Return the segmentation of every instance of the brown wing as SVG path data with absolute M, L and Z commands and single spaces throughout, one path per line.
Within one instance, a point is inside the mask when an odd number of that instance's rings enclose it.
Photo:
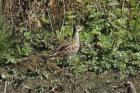
M 68 47 L 72 45 L 68 43 L 69 44 L 66 44 L 60 47 L 57 51 L 67 50 L 66 49 L 68 48 L 70 48 Z
M 69 43 L 68 43 L 60 47 L 59 48 L 53 55 L 55 57 L 59 56 L 63 56 L 67 55 L 72 48 L 71 44 L 72 46 L 72 42 L 71 42 Z

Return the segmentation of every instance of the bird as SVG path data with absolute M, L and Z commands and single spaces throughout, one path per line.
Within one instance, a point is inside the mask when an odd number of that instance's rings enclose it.
M 40 61 L 40 57 L 42 61 L 42 58 L 44 62 L 45 62 L 51 58 L 59 57 L 64 58 L 70 57 L 72 55 L 76 54 L 79 50 L 80 46 L 80 42 L 79 33 L 82 29 L 84 27 L 77 25 L 76 27 L 74 24 L 73 28 L 73 32 L 71 41 L 66 41 L 68 42 L 64 44 L 60 46 L 59 46 L 58 50 L 57 48 L 55 52 L 49 55 L 39 54 L 35 54 L 35 58 L 36 56 Z M 26 57 L 24 58 L 16 61 L 19 62 L 24 62 L 30 59 L 32 57 Z
M 79 51 L 80 45 L 80 40 L 79 33 L 82 29 L 82 26 L 76 25 L 73 26 L 73 30 L 72 39 L 71 40 L 66 42 L 66 43 L 61 45 L 57 48 L 55 52 L 50 55 L 46 57 L 43 57 L 43 59 L 47 60 L 48 58 L 57 57 L 62 57 L 60 58 L 68 57 L 75 54 Z
M 137 93 L 137 92 L 134 85 L 131 81 L 127 81 L 126 84 L 125 83 L 127 90 L 126 88 L 126 93 Z
M 73 27 L 73 31 L 72 40 L 71 41 L 64 44 L 60 46 L 59 47 L 56 52 L 55 52 L 50 56 L 55 57 L 64 57 L 72 55 L 77 53 L 80 47 L 80 42 L 79 33 L 82 29 L 82 27 L 80 26 L 75 26 Z

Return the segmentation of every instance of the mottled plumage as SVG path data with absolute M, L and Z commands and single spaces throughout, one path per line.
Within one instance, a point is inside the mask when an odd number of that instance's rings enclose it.
M 78 52 L 80 45 L 79 35 L 79 31 L 83 30 L 82 29 L 80 26 L 76 26 L 75 28 L 74 26 L 72 40 L 69 42 L 68 42 L 65 44 L 59 47 L 59 49 L 57 49 L 57 51 L 52 55 L 50 56 L 55 57 L 62 57 L 69 56 Z

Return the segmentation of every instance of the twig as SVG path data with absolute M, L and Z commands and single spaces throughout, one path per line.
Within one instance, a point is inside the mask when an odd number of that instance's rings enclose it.
M 64 8 L 63 10 L 64 14 L 63 20 L 61 28 L 61 32 L 62 30 L 62 29 L 65 23 L 65 19 L 66 9 L 65 0 L 63 0 L 63 4 Z
M 52 88 L 49 92 L 50 93 L 50 92 L 54 92 L 58 87 L 56 86 Z
M 6 93 L 7 87 L 7 83 L 9 82 L 5 81 L 4 89 L 4 93 Z
M 48 15 L 51 26 L 52 32 L 54 31 L 53 25 L 50 14 L 49 9 L 48 7 L 47 9 Z
M 124 12 L 125 0 L 123 0 L 122 3 L 121 15 L 124 16 L 123 13 L 124 15 L 123 11 Z

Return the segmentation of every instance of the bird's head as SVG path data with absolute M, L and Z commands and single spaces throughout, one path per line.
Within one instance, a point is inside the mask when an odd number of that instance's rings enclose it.
M 80 32 L 83 28 L 82 27 L 78 25 L 77 27 L 76 25 L 76 31 Z

